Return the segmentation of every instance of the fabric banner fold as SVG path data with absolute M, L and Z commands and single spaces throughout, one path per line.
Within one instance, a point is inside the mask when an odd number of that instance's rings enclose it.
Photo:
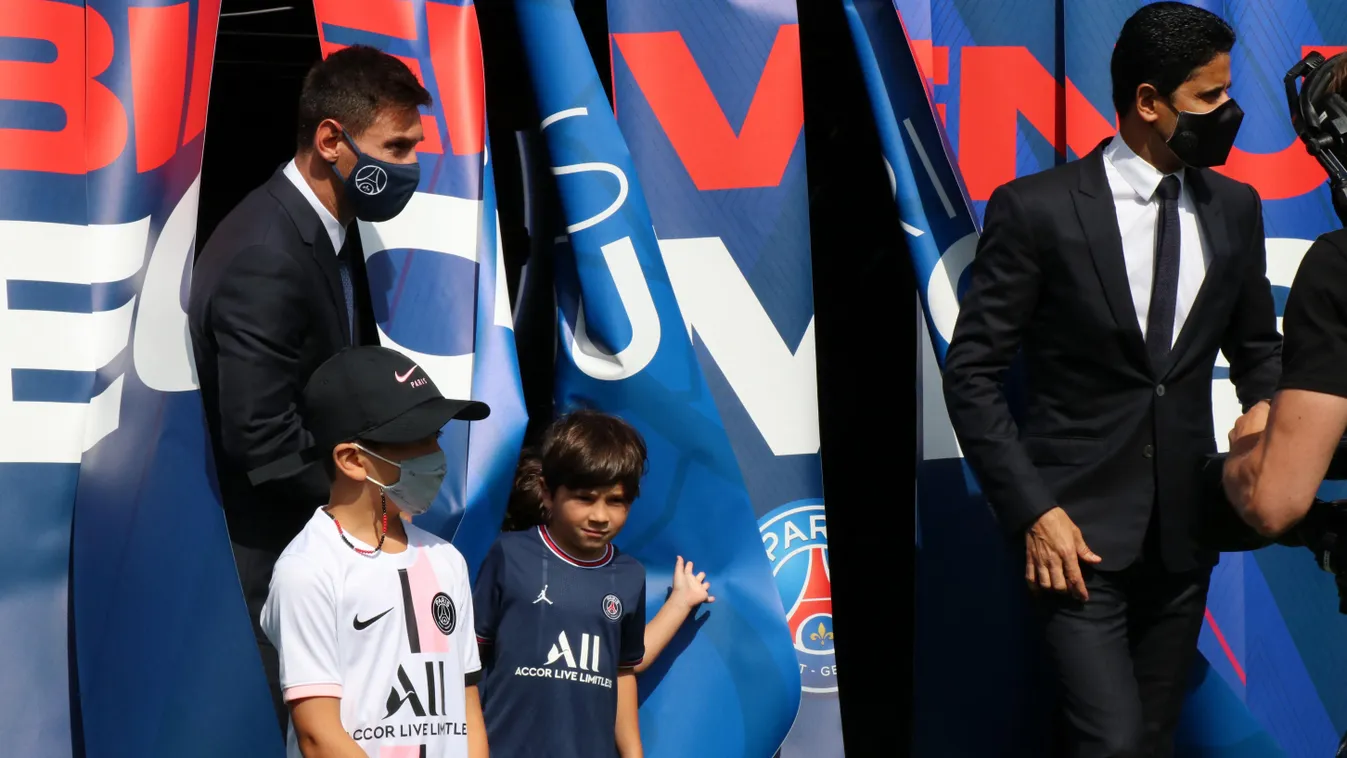
M 691 755 L 769 756 L 779 748 L 798 709 L 800 686 L 799 666 L 751 504 L 720 414 L 689 340 L 669 271 L 662 260 L 643 189 L 568 0 L 515 0 L 515 10 L 565 224 L 554 250 L 560 345 L 556 389 L 558 411 L 587 406 L 620 415 L 644 433 L 650 448 L 650 468 L 618 546 L 643 562 L 648 574 L 648 617 L 659 611 L 677 554 L 692 559 L 713 578 L 717 603 L 699 610 L 641 681 L 643 742 L 649 757 L 680 758 Z

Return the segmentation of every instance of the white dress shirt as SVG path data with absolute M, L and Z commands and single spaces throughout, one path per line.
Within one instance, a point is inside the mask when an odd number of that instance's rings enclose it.
M 301 174 L 293 158 L 283 169 L 283 173 L 302 194 L 318 215 L 332 243 L 334 252 L 339 254 L 344 243 L 347 230 L 321 202 Z
M 1102 151 L 1106 174 L 1114 202 L 1132 298 L 1142 336 L 1146 334 L 1148 316 L 1154 276 L 1159 204 L 1155 194 L 1160 182 L 1166 175 L 1138 156 L 1118 134 Z M 1181 171 L 1176 173 L 1181 185 L 1178 207 L 1180 238 L 1179 278 L 1172 340 L 1177 340 L 1206 274 L 1210 261 L 1210 253 L 1203 240 L 1191 192 Z

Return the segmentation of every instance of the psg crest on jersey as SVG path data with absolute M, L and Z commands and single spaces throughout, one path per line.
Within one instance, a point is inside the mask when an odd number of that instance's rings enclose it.
M 619 597 L 613 594 L 609 594 L 604 597 L 602 606 L 605 616 L 609 619 L 615 621 L 621 617 L 622 613 L 622 603 Z
M 799 661 L 803 692 L 829 693 L 837 691 L 830 576 L 828 564 L 826 518 L 823 501 L 819 499 L 805 499 L 783 505 L 764 516 L 759 523 L 761 538 L 771 564 Z
M 433 598 L 431 604 L 432 617 L 440 631 L 446 635 L 451 635 L 456 625 L 456 609 L 450 596 L 443 592 L 438 592 Z

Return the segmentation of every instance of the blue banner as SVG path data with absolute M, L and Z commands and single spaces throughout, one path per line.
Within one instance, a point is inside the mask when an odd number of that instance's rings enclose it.
M 663 261 L 697 357 L 735 453 L 785 612 L 799 667 L 802 695 L 800 710 L 780 755 L 819 758 L 843 755 L 838 701 L 825 511 L 821 475 L 810 244 L 798 19 L 794 0 L 772 0 L 749 5 L 700 0 L 672 3 L 608 0 L 615 112 L 650 204 Z
M 978 754 L 1041 755 L 1051 700 L 1017 569 L 961 456 L 945 414 L 938 369 L 957 314 L 958 285 L 972 257 L 972 243 L 959 244 L 959 230 L 940 237 L 943 200 L 925 178 L 924 161 L 909 148 L 909 173 L 916 178 L 916 197 L 895 178 L 903 222 L 946 242 L 925 244 L 907 229 L 931 336 L 922 364 L 923 461 L 919 474 L 916 754 L 921 755 Z M 996 185 L 1083 156 L 1115 131 L 1108 49 L 1126 18 L 1145 3 L 1093 0 L 1056 4 L 1017 0 L 971 5 L 953 0 L 893 0 L 912 38 L 906 45 L 890 0 L 845 0 L 881 135 L 906 134 L 906 121 L 943 123 L 973 206 L 979 213 Z M 1215 572 L 1178 740 L 1179 756 L 1330 755 L 1347 723 L 1347 698 L 1340 687 L 1347 658 L 1347 620 L 1336 612 L 1334 581 L 1314 567 L 1305 551 L 1273 546 L 1261 552 L 1225 555 Z M 1231 157 L 1220 172 L 1253 185 L 1263 197 L 1269 274 L 1279 308 L 1310 240 L 1337 225 L 1320 169 L 1293 137 L 1280 78 L 1310 48 L 1332 55 L 1347 43 L 1347 25 L 1334 0 L 1228 0 L 1193 3 L 1224 16 L 1240 37 L 1232 53 L 1233 94 L 1247 114 Z M 1219 358 L 1213 377 L 1214 422 L 1220 447 L 1239 409 L 1223 358 Z M 945 600 L 951 586 L 985 601 L 972 608 L 952 608 Z M 937 177 L 955 169 L 923 139 Z M 978 730 L 961 729 L 961 712 L 983 713 Z M 1342 495 L 1340 487 L 1326 486 L 1323 495 Z M 886 157 L 893 137 L 884 136 Z
M 418 190 L 404 212 L 386 223 L 359 223 L 381 343 L 414 358 L 447 397 L 480 399 L 492 408 L 485 421 L 447 426 L 441 444 L 453 465 L 430 512 L 415 519 L 419 526 L 454 541 L 474 573 L 500 529 L 527 422 L 497 224 L 496 199 L 486 134 L 481 49 L 476 10 L 471 0 L 370 0 L 356 4 L 340 0 L 314 0 L 324 55 L 351 44 L 370 44 L 404 60 L 432 94 L 435 103 L 422 116 L 426 139 L 417 151 L 422 173 Z
M 239 587 L 208 460 L 210 456 L 183 309 L 192 259 L 204 132 L 219 0 L 149 6 L 114 0 L 65 3 L 19 0 L 0 13 L 0 199 L 0 430 L 0 475 L 6 519 L 19 526 L 1 569 L 5 589 L 0 595 L 0 700 L 6 704 L 0 723 L 7 754 L 49 757 L 72 755 L 72 743 L 83 743 L 83 755 L 279 756 L 282 746 Z
M 640 182 L 568 0 L 515 0 L 519 27 L 566 228 L 556 249 L 556 282 L 560 330 L 556 391 L 559 411 L 584 405 L 620 415 L 644 433 L 650 448 L 650 469 L 618 545 L 647 566 L 649 616 L 662 604 L 676 554 L 690 557 L 713 578 L 717 604 L 700 610 L 641 680 L 643 742 L 652 758 L 684 758 L 691 755 L 766 756 L 777 751 L 799 707 L 800 672 L 755 514 L 713 394 L 701 370 L 675 296 L 676 282 L 662 259 Z

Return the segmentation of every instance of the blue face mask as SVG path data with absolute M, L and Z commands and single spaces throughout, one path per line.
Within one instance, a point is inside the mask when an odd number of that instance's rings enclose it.
M 403 164 L 394 164 L 371 157 L 360 150 L 347 132 L 343 128 L 343 135 L 358 159 L 348 177 L 342 177 L 334 162 L 333 170 L 343 181 L 346 197 L 358 219 L 367 222 L 382 222 L 397 216 L 407 205 L 417 188 L 420 176 L 419 163 Z
M 429 510 L 447 473 L 446 457 L 441 449 L 426 455 L 397 462 L 388 459 L 357 444 L 356 447 L 369 455 L 400 468 L 400 479 L 392 485 L 385 485 L 367 475 L 367 479 L 380 488 L 386 496 L 392 499 L 399 509 L 413 516 L 421 515 Z

